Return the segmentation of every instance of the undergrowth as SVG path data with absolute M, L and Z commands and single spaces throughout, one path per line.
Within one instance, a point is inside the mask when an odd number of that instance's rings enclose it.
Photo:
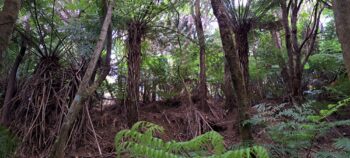
M 162 127 L 152 123 L 143 121 L 140 121 L 133 126 L 130 130 L 123 130 L 117 133 L 115 140 L 116 149 L 117 157 L 119 157 L 123 154 L 132 157 L 166 158 L 198 157 L 217 158 L 268 158 L 269 155 L 266 149 L 260 146 L 255 146 L 249 147 L 233 150 L 226 151 L 223 141 L 223 137 L 218 133 L 214 131 L 208 132 L 193 139 L 185 142 L 181 142 L 171 141 L 167 142 L 154 136 L 157 134 L 161 134 L 165 131 Z
M 329 139 L 325 137 L 331 130 L 337 131 L 336 127 L 343 126 L 350 126 L 350 120 L 340 120 L 332 121 L 327 118 L 342 108 L 350 104 L 350 98 L 340 101 L 335 104 L 329 104 L 325 109 L 318 111 L 314 109 L 311 101 L 300 106 L 287 107 L 287 104 L 283 104 L 274 106 L 263 104 L 256 106 L 258 113 L 249 122 L 255 125 L 263 126 L 274 143 L 275 144 L 269 144 L 271 153 L 273 157 L 311 157 L 311 155 L 318 157 L 340 157 L 340 155 L 350 155 L 350 139 L 344 138 L 342 134 L 338 132 L 337 139 L 332 141 L 335 141 L 334 146 L 335 150 L 321 151 L 323 150 L 314 150 L 317 144 L 319 138 Z
M 7 129 L 0 126 L 0 158 L 6 158 L 11 157 L 11 156 L 14 151 L 16 147 L 16 141 L 14 137 L 10 133 Z

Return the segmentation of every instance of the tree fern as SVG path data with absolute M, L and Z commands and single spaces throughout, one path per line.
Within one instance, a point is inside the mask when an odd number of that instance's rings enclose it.
M 123 130 L 118 133 L 115 138 L 115 143 L 116 147 L 117 157 L 120 157 L 121 153 L 126 153 L 132 156 L 137 157 L 164 158 L 198 157 L 219 158 L 248 158 L 252 157 L 267 158 L 269 157 L 268 153 L 265 148 L 258 146 L 253 146 L 253 147 L 235 150 L 225 151 L 223 141 L 223 137 L 215 131 L 208 132 L 204 134 L 194 138 L 191 140 L 183 142 L 179 142 L 173 141 L 166 142 L 160 139 L 153 136 L 157 133 L 161 133 L 165 130 L 162 127 L 152 123 L 142 121 L 137 123 L 129 130 Z

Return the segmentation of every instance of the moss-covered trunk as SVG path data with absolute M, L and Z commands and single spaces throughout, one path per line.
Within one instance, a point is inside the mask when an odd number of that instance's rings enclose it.
M 18 0 L 5 0 L 4 3 L 2 11 L 0 13 L 0 68 L 3 67 L 3 61 L 4 53 L 8 46 L 9 40 L 14 28 L 18 15 L 20 8 L 20 1 Z
M 211 0 L 212 5 L 214 14 L 218 21 L 220 33 L 222 44 L 226 59 L 228 63 L 231 74 L 231 77 L 234 88 L 237 93 L 235 93 L 235 97 L 237 101 L 237 108 L 239 124 L 239 131 L 241 138 L 244 143 L 253 141 L 253 138 L 251 132 L 251 126 L 243 121 L 250 119 L 249 118 L 249 114 L 250 100 L 247 90 L 246 86 L 247 86 L 243 76 L 243 69 L 240 62 L 239 55 L 235 48 L 229 19 L 226 14 L 225 10 L 224 5 L 221 0 Z

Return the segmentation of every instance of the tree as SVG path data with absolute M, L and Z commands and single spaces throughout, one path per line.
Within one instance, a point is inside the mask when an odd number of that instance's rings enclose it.
M 15 62 L 12 67 L 11 71 L 8 77 L 8 82 L 6 90 L 5 98 L 3 108 L 2 114 L 1 121 L 2 124 L 7 125 L 9 124 L 9 119 L 8 121 L 9 116 L 10 106 L 10 101 L 13 97 L 15 93 L 16 89 L 16 76 L 19 66 L 21 63 L 25 54 L 27 48 L 27 44 L 26 39 L 23 38 L 19 54 L 17 56 Z
M 127 112 L 128 127 L 130 127 L 138 121 L 139 95 L 140 74 L 141 56 L 141 48 L 142 40 L 152 28 L 152 23 L 158 18 L 160 14 L 164 12 L 178 2 L 169 2 L 149 0 L 145 1 L 143 0 L 133 1 L 127 0 L 129 1 L 120 0 L 117 4 L 124 4 L 119 9 L 117 13 L 118 18 L 121 19 L 117 24 L 121 30 L 127 30 L 128 37 L 126 41 L 127 45 L 127 63 L 128 67 L 127 90 L 127 95 L 125 104 Z
M 6 49 L 7 49 L 11 34 L 12 34 L 16 21 L 18 17 L 18 14 L 20 10 L 20 0 L 5 0 L 4 3 L 2 11 L 0 13 L 0 67 L 2 67 L 3 61 L 3 55 Z
M 319 1 L 316 2 L 316 4 L 308 4 L 310 5 L 314 5 L 309 21 L 304 29 L 304 36 L 302 36 L 301 42 L 299 42 L 300 34 L 298 31 L 298 25 L 299 15 L 303 5 L 308 2 L 302 0 L 290 0 L 286 1 L 279 1 L 282 12 L 282 24 L 284 29 L 285 35 L 285 44 L 287 49 L 288 57 L 286 78 L 288 79 L 287 83 L 290 99 L 292 103 L 299 103 L 302 99 L 302 75 L 304 68 L 304 66 L 307 62 L 310 56 L 314 50 L 315 43 L 319 28 L 321 14 L 323 10 L 323 7 Z
M 336 30 L 343 52 L 344 61 L 348 76 L 350 79 L 350 38 L 349 34 L 350 30 L 350 9 L 349 11 L 350 5 L 350 0 L 333 0 L 333 6 L 334 14 L 335 18 Z
M 90 83 L 91 79 L 97 63 L 102 51 L 109 27 L 111 22 L 113 4 L 109 4 L 108 8 L 99 38 L 94 51 L 93 56 L 90 61 L 88 67 L 80 84 L 77 92 L 72 103 L 71 104 L 67 115 L 64 119 L 63 124 L 61 128 L 53 149 L 49 157 L 56 158 L 64 158 L 64 153 L 65 147 L 68 137 L 69 132 L 74 123 L 78 116 L 84 104 L 88 98 L 96 89 L 100 83 L 94 82 L 91 86 Z
M 200 70 L 199 79 L 200 77 L 199 86 L 200 106 L 203 110 L 208 111 L 209 111 L 208 105 L 207 102 L 207 93 L 206 74 L 205 54 L 206 47 L 205 40 L 204 32 L 201 17 L 200 4 L 200 0 L 195 0 L 195 6 L 194 4 L 195 11 L 195 15 L 192 17 L 194 17 L 197 34 L 200 50 Z
M 247 90 L 246 83 L 245 79 L 243 75 L 243 68 L 241 65 L 238 52 L 235 48 L 234 41 L 232 36 L 231 23 L 223 3 L 222 0 L 211 0 L 211 2 L 214 14 L 218 21 L 221 39 L 226 61 L 227 61 L 231 75 L 231 79 L 235 90 L 235 98 L 237 102 L 237 108 L 238 114 L 237 118 L 239 121 L 239 130 L 242 141 L 247 142 L 252 140 L 251 128 L 249 124 L 243 122 L 249 119 L 249 115 L 248 110 L 250 106 L 250 99 Z
M 225 6 L 229 14 L 228 15 L 230 20 L 232 24 L 231 26 L 234 33 L 235 34 L 234 39 L 239 56 L 243 69 L 243 75 L 245 79 L 247 85 L 249 85 L 249 46 L 248 35 L 251 30 L 258 26 L 260 21 L 267 11 L 269 11 L 274 4 L 275 4 L 275 0 L 250 0 L 244 1 L 240 0 L 236 1 L 228 0 L 224 0 Z

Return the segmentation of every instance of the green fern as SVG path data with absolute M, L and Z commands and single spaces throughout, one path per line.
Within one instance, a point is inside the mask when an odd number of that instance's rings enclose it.
M 319 122 L 323 119 L 331 115 L 335 112 L 342 107 L 346 106 L 350 104 L 350 98 L 349 98 L 342 100 L 338 102 L 336 103 L 338 104 L 329 104 L 326 109 L 321 110 L 319 114 L 317 115 L 312 115 L 308 117 L 311 121 L 318 122 Z
M 223 142 L 223 137 L 218 133 L 214 131 L 208 132 L 193 139 L 185 142 L 180 142 L 172 141 L 166 142 L 161 139 L 154 137 L 155 134 L 164 132 L 164 129 L 162 127 L 155 124 L 143 121 L 140 121 L 133 126 L 130 130 L 123 130 L 117 133 L 115 140 L 116 149 L 117 157 L 120 157 L 123 152 L 131 156 L 136 157 L 164 158 L 200 157 L 217 158 L 249 158 L 253 157 L 264 158 L 268 158 L 269 156 L 267 150 L 264 148 L 259 146 L 255 146 L 248 148 L 226 151 Z
M 350 139 L 348 138 L 338 138 L 333 145 L 338 150 L 336 151 L 331 151 L 333 152 L 327 151 L 323 151 L 316 153 L 316 157 L 321 158 L 349 158 L 350 152 Z
M 307 150 L 315 145 L 314 141 L 323 136 L 330 131 L 330 129 L 340 126 L 350 126 L 350 120 L 338 120 L 330 122 L 324 119 L 336 112 L 342 107 L 347 106 L 350 102 L 350 98 L 337 102 L 337 104 L 329 104 L 327 108 L 319 112 L 315 111 L 311 101 L 300 106 L 296 106 L 287 108 L 283 104 L 276 106 L 263 104 L 256 107 L 258 114 L 253 117 L 249 121 L 257 125 L 261 124 L 265 125 L 267 132 L 275 143 L 274 147 L 270 147 L 271 153 L 277 157 L 302 157 L 303 151 Z M 331 157 L 340 157 L 344 152 L 350 155 L 346 149 L 350 147 L 346 145 L 346 140 L 336 142 L 335 147 L 341 152 L 319 152 L 317 157 L 329 157 L 326 155 L 333 155 Z

